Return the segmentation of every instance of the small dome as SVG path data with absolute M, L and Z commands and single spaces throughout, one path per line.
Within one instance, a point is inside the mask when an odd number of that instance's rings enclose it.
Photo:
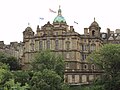
M 90 25 L 93 26 L 99 26 L 99 24 L 95 21 Z
M 93 26 L 99 26 L 99 24 L 95 21 L 95 17 L 94 20 L 94 22 L 90 25 Z
M 30 27 L 28 27 L 24 30 L 27 31 L 32 31 L 32 28 Z
M 53 22 L 60 22 L 58 23 L 62 22 L 66 22 L 66 21 L 62 15 L 61 12 L 63 11 L 60 9 L 60 5 L 59 7 L 58 14 L 55 18 Z

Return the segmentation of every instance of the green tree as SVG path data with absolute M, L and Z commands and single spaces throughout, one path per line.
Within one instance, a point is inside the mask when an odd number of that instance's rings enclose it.
M 29 83 L 30 77 L 29 72 L 28 71 L 24 71 L 20 70 L 22 71 L 16 71 L 12 72 L 14 76 L 15 83 L 18 83 L 16 82 L 21 83 L 21 86 L 24 86 L 26 84 L 24 83 Z
M 32 67 L 33 72 L 35 72 L 30 82 L 32 83 L 30 84 L 32 87 L 31 86 L 32 90 L 69 90 L 67 86 L 68 85 L 65 85 L 63 81 L 64 81 L 64 59 L 59 55 L 56 56 L 56 55 L 48 50 L 44 51 L 43 51 L 37 54 L 35 58 L 35 59 L 32 64 L 31 64 L 33 68 Z
M 92 62 L 96 64 L 100 68 L 105 71 L 104 72 L 102 79 L 101 77 L 102 81 L 101 79 L 102 82 L 101 82 L 104 86 L 105 90 L 120 90 L 120 45 L 118 44 L 107 44 L 109 45 L 105 45 L 99 50 L 94 52 L 90 55 L 88 59 Z
M 37 54 L 34 61 L 33 60 L 32 66 L 33 66 L 32 70 L 37 71 L 43 71 L 45 69 L 53 70 L 54 71 L 59 75 L 62 77 L 63 77 L 64 71 L 64 60 L 61 55 L 59 55 L 55 56 L 54 53 L 53 53 L 48 50 L 44 51 L 43 51 Z
M 27 84 L 24 85 L 26 86 L 21 86 L 21 83 L 17 83 L 19 82 L 15 83 L 14 79 L 10 79 L 10 80 L 6 82 L 3 88 L 5 90 L 28 90 L 29 89 L 29 85 Z
M 62 80 L 62 78 L 55 72 L 51 70 L 45 69 L 44 68 L 43 72 L 39 72 L 41 71 L 35 73 L 33 76 L 33 79 L 32 77 L 31 82 L 32 90 L 61 90 L 62 87 L 61 86 L 62 82 L 61 84 Z
M 19 70 L 20 69 L 20 65 L 17 59 L 18 58 L 16 58 L 12 56 L 10 56 L 4 53 L 0 52 L 0 62 L 1 62 L 10 66 L 10 70 Z
M 0 69 L 0 88 L 3 88 L 5 83 L 14 76 L 12 74 L 10 71 L 4 69 Z

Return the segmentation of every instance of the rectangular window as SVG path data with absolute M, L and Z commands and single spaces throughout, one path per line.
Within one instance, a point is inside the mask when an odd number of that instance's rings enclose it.
M 56 40 L 55 41 L 55 49 L 58 50 L 58 47 L 59 43 L 58 39 Z
M 84 54 L 82 56 L 82 60 L 86 60 L 87 56 L 88 55 Z
M 39 44 L 39 49 L 42 50 L 43 46 L 43 42 L 41 40 Z
M 75 75 L 72 75 L 72 83 L 75 83 Z
M 47 49 L 50 49 L 50 40 L 47 40 Z
M 66 69 L 70 68 L 69 67 L 69 63 L 66 63 Z
M 68 52 L 66 55 L 67 60 L 68 59 L 69 59 L 70 56 Z

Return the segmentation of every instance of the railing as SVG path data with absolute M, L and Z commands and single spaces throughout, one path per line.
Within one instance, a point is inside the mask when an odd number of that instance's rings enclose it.
M 93 73 L 94 72 L 98 72 L 103 73 L 104 71 L 105 70 L 101 70 L 93 69 L 95 70 L 87 69 L 67 69 L 66 68 L 65 73 L 69 72 L 73 72 L 71 73 L 76 72 L 89 72 Z

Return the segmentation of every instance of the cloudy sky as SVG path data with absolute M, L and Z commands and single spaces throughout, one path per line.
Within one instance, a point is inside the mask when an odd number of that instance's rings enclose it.
M 102 32 L 106 32 L 106 28 L 110 28 L 112 30 L 119 29 L 120 27 L 120 1 L 118 0 L 0 0 L 0 41 L 3 41 L 4 39 L 5 44 L 9 44 L 9 42 L 18 41 L 18 42 L 22 41 L 23 38 L 22 33 L 28 25 L 29 22 L 30 24 L 30 25 L 34 32 L 36 31 L 36 28 L 39 23 L 40 26 L 46 24 L 48 20 L 49 21 L 52 23 L 54 19 L 57 15 L 57 13 L 53 13 L 49 12 L 49 8 L 50 8 L 56 12 L 61 4 L 62 14 L 66 20 L 67 24 L 69 25 L 73 25 L 75 29 L 75 31 L 81 34 L 82 34 L 85 27 L 89 27 L 92 22 L 93 22 L 95 16 L 97 22 L 99 23 Z M 44 20 L 39 20 L 40 16 L 44 18 Z M 74 21 L 78 22 L 80 24 L 75 24 Z

